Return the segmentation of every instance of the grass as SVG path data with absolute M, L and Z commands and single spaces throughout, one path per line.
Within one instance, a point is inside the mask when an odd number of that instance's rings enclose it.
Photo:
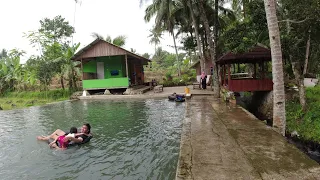
M 33 106 L 41 105 L 53 102 L 61 101 L 69 99 L 70 95 L 73 93 L 68 90 L 56 89 L 57 90 L 41 91 L 32 91 L 20 92 L 9 92 L 3 95 L 0 99 L 0 107 L 4 110 L 16 109 L 21 108 Z
M 297 131 L 300 136 L 302 140 L 312 141 L 320 143 L 320 87 L 316 87 L 312 88 L 307 88 L 306 90 L 307 104 L 307 108 L 306 112 L 303 112 L 301 107 L 297 98 L 293 99 L 294 100 L 287 101 L 286 105 L 287 127 L 287 131 L 290 132 Z

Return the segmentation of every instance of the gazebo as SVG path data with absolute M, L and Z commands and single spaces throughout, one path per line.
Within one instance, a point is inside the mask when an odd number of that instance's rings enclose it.
M 247 52 L 234 54 L 230 52 L 224 55 L 218 59 L 217 64 L 220 69 L 220 80 L 221 86 L 230 91 L 237 92 L 265 91 L 271 91 L 273 88 L 273 84 L 272 79 L 267 76 L 268 68 L 268 64 L 271 60 L 271 53 L 270 49 L 260 46 L 256 46 L 252 48 Z M 251 74 L 247 72 L 242 72 L 240 69 L 240 64 L 251 64 L 253 67 L 253 73 Z

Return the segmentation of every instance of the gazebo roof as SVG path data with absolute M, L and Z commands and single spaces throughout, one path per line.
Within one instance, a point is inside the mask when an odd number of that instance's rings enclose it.
M 271 53 L 270 49 L 258 45 L 252 48 L 247 52 L 234 54 L 235 53 L 230 52 L 224 55 L 218 59 L 217 64 L 225 64 L 244 63 L 251 63 L 265 61 L 271 61 Z

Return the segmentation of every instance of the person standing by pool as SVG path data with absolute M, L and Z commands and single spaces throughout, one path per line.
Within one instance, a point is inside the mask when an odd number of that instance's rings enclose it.
M 90 137 L 92 137 L 92 135 L 90 131 L 91 129 L 91 127 L 89 123 L 85 123 L 81 128 L 81 133 L 83 134 L 73 137 L 66 137 L 66 139 L 72 141 L 73 143 L 80 144 L 84 143 L 90 140 Z M 58 129 L 51 134 L 52 135 L 46 136 L 38 136 L 37 139 L 40 140 L 45 141 L 49 141 L 51 139 L 56 139 L 57 137 L 65 135 L 66 133 L 60 129 Z
M 202 89 L 206 89 L 206 85 L 208 85 L 206 83 L 207 79 L 206 81 L 207 77 L 205 73 L 206 72 L 202 72 L 200 79 L 201 85 L 202 85 Z

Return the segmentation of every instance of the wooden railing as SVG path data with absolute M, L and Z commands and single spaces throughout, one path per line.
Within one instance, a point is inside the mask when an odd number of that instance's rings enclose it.
M 273 83 L 271 79 L 231 79 L 229 83 L 228 81 L 227 88 L 231 91 L 236 92 L 255 91 L 271 91 L 273 88 Z

